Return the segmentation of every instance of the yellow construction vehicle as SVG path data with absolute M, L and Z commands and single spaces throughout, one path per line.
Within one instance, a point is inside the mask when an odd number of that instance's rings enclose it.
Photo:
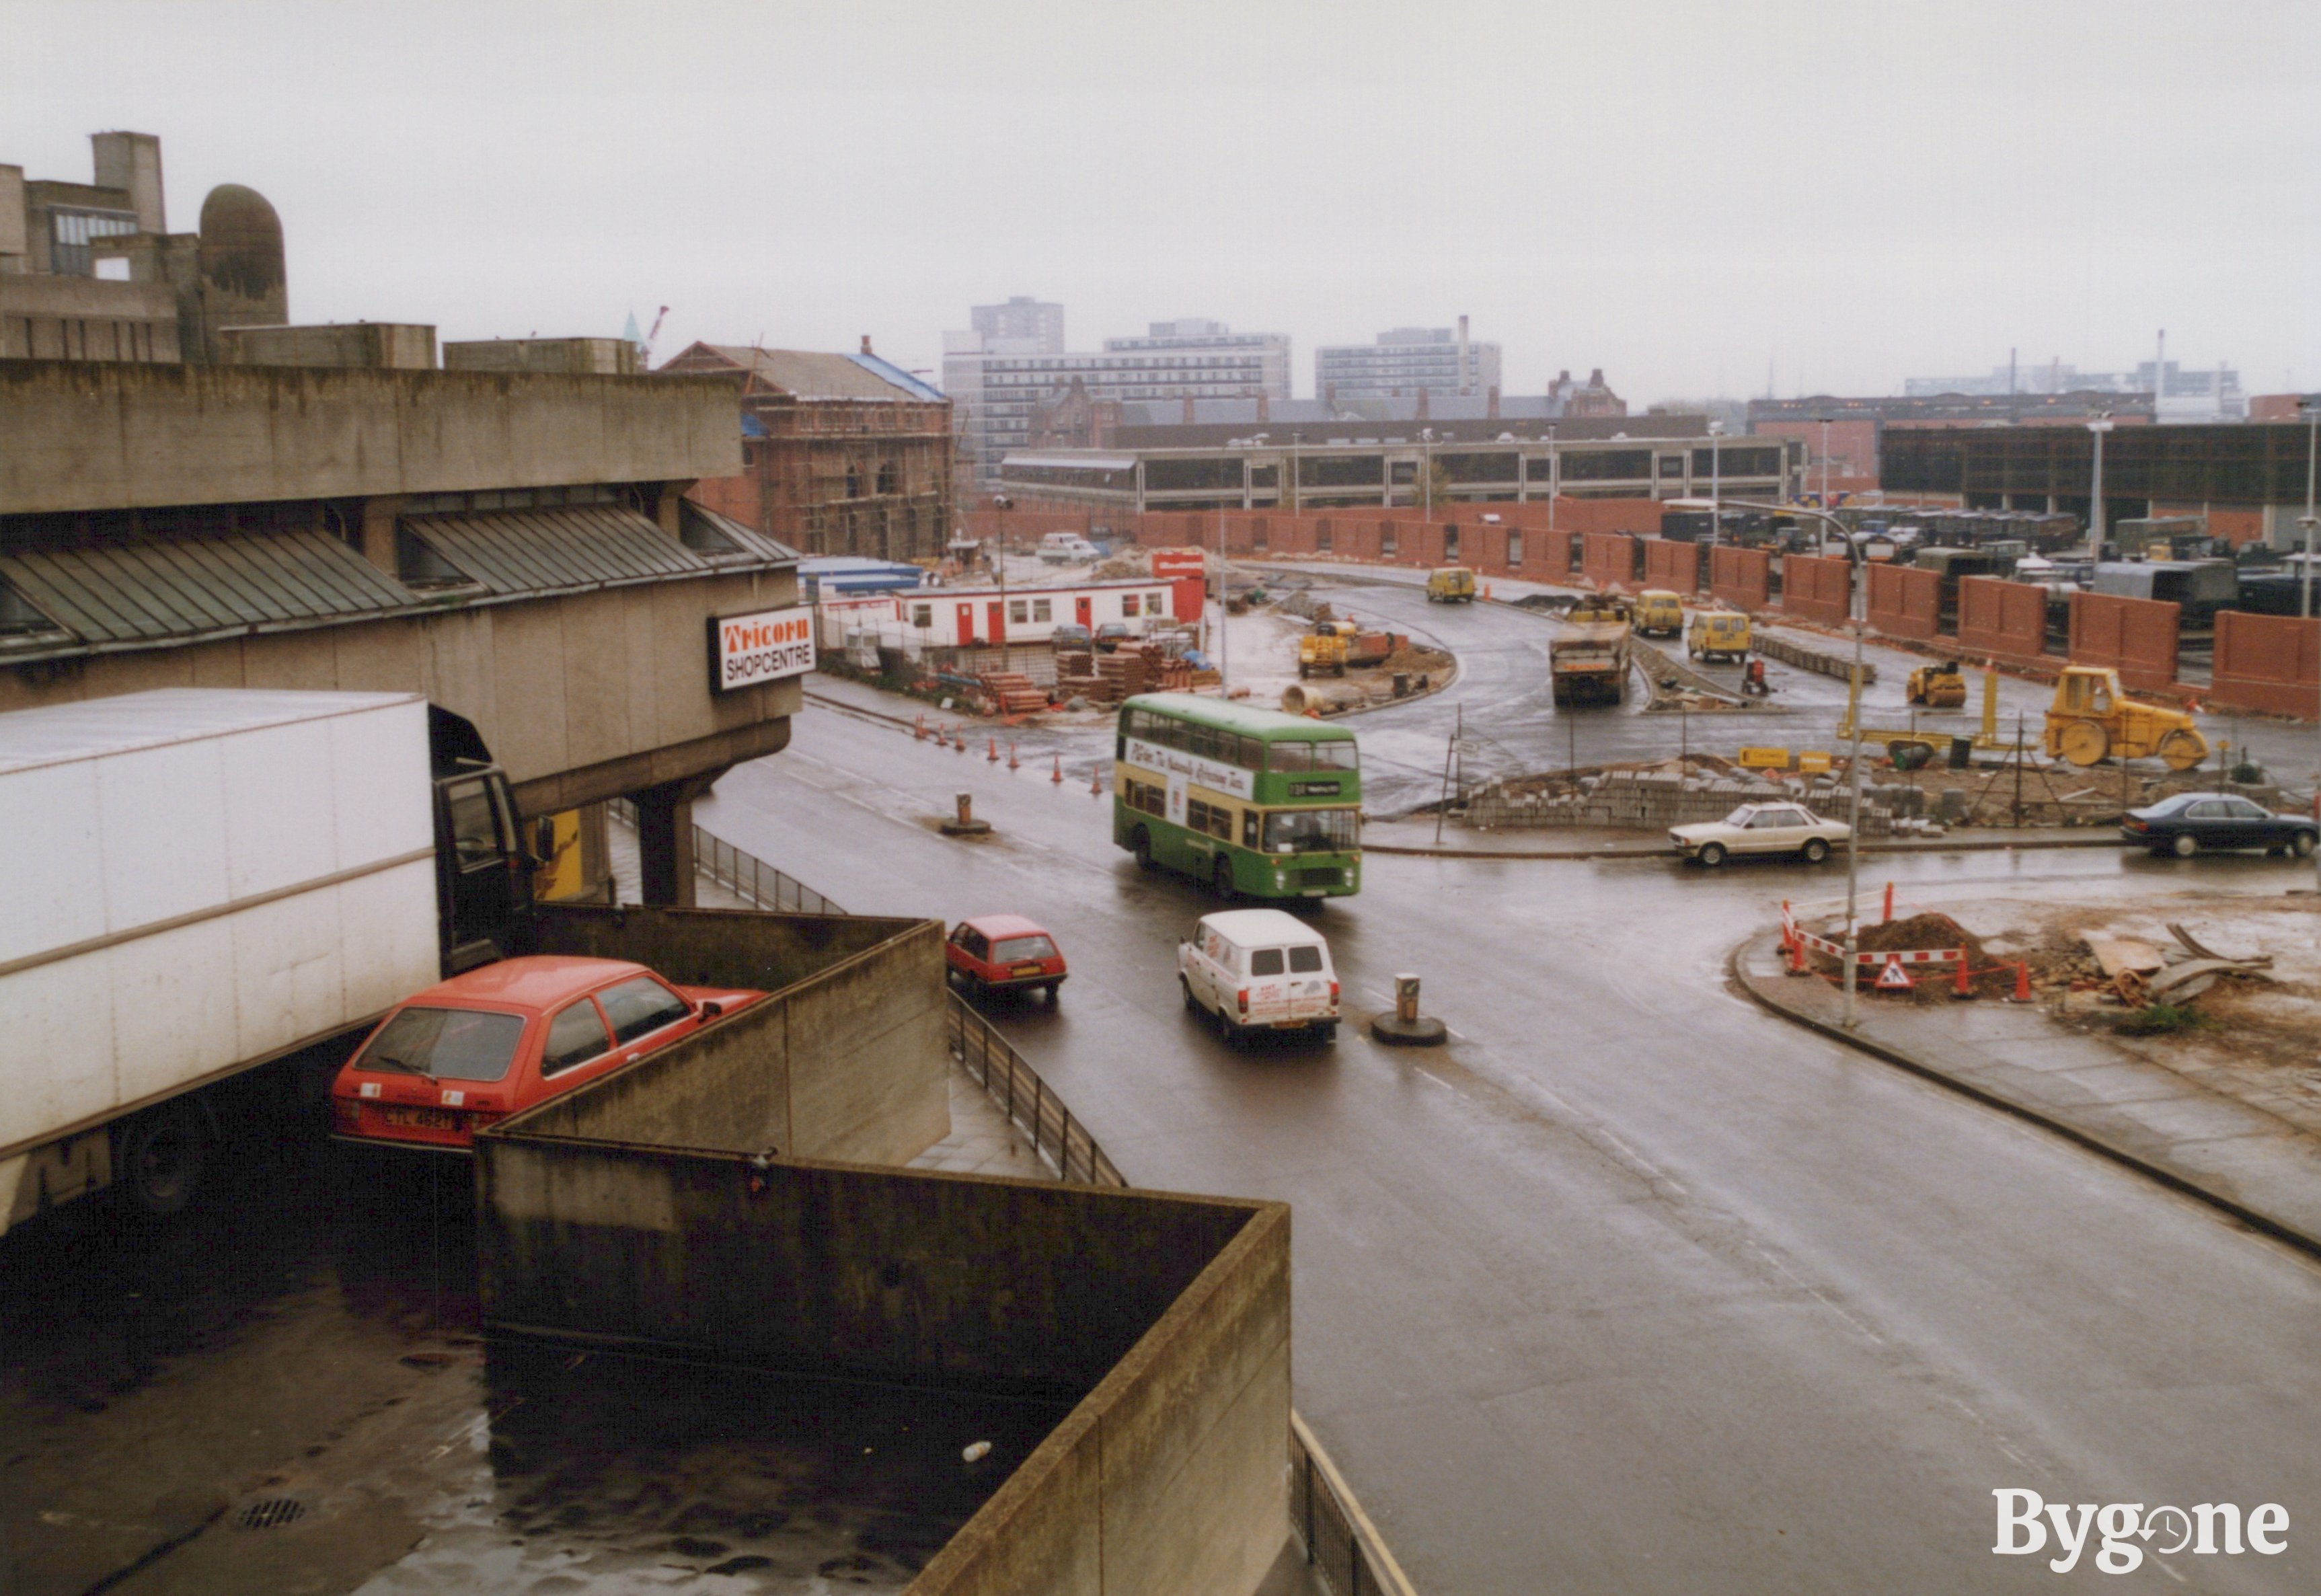
M 1907 681 L 1907 699 L 1912 705 L 1938 709 L 1963 708 L 1966 699 L 1965 682 L 1956 661 L 1943 661 L 1914 669 Z
M 1307 633 L 1298 638 L 1298 672 L 1302 680 L 1319 671 L 1328 671 L 1343 678 L 1348 670 L 1349 641 L 1359 630 L 1351 621 L 1324 620 L 1315 622 Z
M 1474 571 L 1467 567 L 1452 565 L 1435 569 L 1429 575 L 1426 585 L 1426 597 L 1429 602 L 1457 603 L 1472 603 L 1478 595 Z
M 1931 761 L 1942 745 L 1956 740 L 1956 734 L 1943 728 L 1913 726 L 1907 728 L 1861 728 L 1861 742 L 1884 748 L 1903 768 L 1916 768 Z M 1998 716 L 1998 672 L 1985 669 L 1980 728 L 1968 741 L 1975 750 L 2006 751 L 2016 745 L 1999 737 Z M 1852 741 L 1859 712 L 1860 683 L 1850 685 L 1846 711 L 1836 730 L 1836 739 L 1841 746 Z M 1962 703 L 1964 684 L 1961 681 L 1961 698 Z
M 1680 596 L 1674 591 L 1663 589 L 1648 589 L 1639 594 L 1634 608 L 1634 629 L 1640 635 L 1674 637 L 1683 633 L 1684 616 Z
M 2078 767 L 2091 767 L 2108 759 L 2124 760 L 2156 756 L 2175 771 L 2189 771 L 2207 757 L 2208 746 L 2189 716 L 2180 711 L 2129 698 L 2123 693 L 2116 669 L 2067 665 L 2057 682 L 2055 697 L 2045 718 L 2043 750 L 2050 758 L 2061 758 Z

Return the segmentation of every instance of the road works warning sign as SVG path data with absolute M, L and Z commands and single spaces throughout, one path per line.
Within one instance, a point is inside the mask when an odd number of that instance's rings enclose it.
M 809 672 L 815 665 L 814 612 L 810 606 L 794 606 L 737 616 L 711 618 L 708 624 L 713 692 L 725 692 Z

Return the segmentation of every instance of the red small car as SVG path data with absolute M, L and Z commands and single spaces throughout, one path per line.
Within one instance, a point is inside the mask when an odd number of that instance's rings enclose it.
M 1034 922 L 1020 916 L 992 915 L 963 920 L 951 934 L 945 947 L 949 978 L 956 984 L 963 984 L 971 996 L 992 992 L 1043 990 L 1052 1005 L 1067 974 L 1066 963 L 1051 935 Z
M 336 1077 L 332 1090 L 334 1138 L 369 1145 L 467 1153 L 475 1130 L 686 1037 L 710 1021 L 763 998 L 761 991 L 675 986 L 637 962 L 578 956 L 526 956 L 485 965 L 446 980 L 398 1004 Z

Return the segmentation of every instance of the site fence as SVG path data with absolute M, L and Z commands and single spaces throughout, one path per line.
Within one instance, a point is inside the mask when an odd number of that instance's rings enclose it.
M 691 828 L 696 871 L 764 909 L 775 912 L 842 916 L 847 911 L 821 893 L 696 825 Z M 633 831 L 637 823 L 633 806 L 628 799 L 615 798 L 607 807 L 613 817 Z

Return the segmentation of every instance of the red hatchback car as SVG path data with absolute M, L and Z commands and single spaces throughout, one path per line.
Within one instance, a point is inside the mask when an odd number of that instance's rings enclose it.
M 963 920 L 951 934 L 945 947 L 949 979 L 966 987 L 970 996 L 992 992 L 1043 990 L 1052 1005 L 1067 973 L 1066 963 L 1052 937 L 1036 923 L 1020 916 L 993 915 Z
M 444 981 L 397 1005 L 337 1076 L 332 1090 L 334 1138 L 364 1144 L 459 1153 L 470 1151 L 474 1131 L 686 1037 L 713 1019 L 761 999 L 763 992 L 677 986 L 634 962 L 577 956 L 526 956 L 487 964 Z

